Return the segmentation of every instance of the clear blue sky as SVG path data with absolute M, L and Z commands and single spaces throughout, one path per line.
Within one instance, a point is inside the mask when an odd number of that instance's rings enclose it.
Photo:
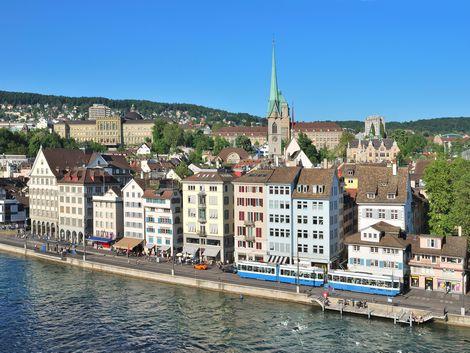
M 1 7 L 0 26 L 0 89 L 75 96 L 148 99 L 153 101 L 194 103 L 236 112 L 246 112 L 263 116 L 267 106 L 270 73 L 272 36 L 276 39 L 279 86 L 288 101 L 295 104 L 296 120 L 335 120 L 362 119 L 369 114 L 382 114 L 390 121 L 446 116 L 470 116 L 470 1 L 394 0 L 339 0 L 281 1 L 241 0 L 194 1 L 46 0 L 40 1 L 4 0 Z

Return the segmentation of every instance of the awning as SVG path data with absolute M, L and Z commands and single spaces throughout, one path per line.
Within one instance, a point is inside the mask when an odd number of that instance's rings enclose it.
M 115 239 L 106 238 L 100 237 L 91 237 L 87 238 L 87 241 L 98 242 L 105 243 L 109 243 L 115 240 Z
M 189 244 L 185 244 L 183 248 L 183 253 L 187 253 L 193 255 L 199 250 L 199 244 L 191 244 L 187 243 Z
M 155 247 L 155 244 L 151 244 L 150 243 L 146 244 L 146 247 L 149 249 L 151 249 Z
M 207 257 L 215 257 L 219 254 L 220 250 L 221 249 L 215 248 L 205 248 L 203 255 Z
M 268 262 L 278 264 L 284 264 L 286 263 L 288 258 L 284 256 L 279 256 L 271 255 L 268 260 Z
M 121 249 L 132 249 L 143 242 L 143 239 L 135 238 L 128 238 L 124 237 L 115 244 L 115 247 Z
M 158 248 L 158 250 L 165 251 L 169 250 L 170 248 L 170 246 L 168 245 L 159 245 Z

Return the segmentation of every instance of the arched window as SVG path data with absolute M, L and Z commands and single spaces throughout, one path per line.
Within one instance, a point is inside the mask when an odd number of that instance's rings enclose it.
M 273 134 L 277 134 L 277 124 L 274 122 L 272 125 L 272 132 Z

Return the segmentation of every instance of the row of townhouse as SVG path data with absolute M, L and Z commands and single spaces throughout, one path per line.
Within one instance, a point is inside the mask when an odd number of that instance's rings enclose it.
M 183 180 L 184 251 L 206 260 L 236 261 L 243 260 L 291 264 L 297 261 L 308 266 L 318 265 L 327 266 L 340 259 L 342 250 L 342 208 L 343 196 L 338 178 L 334 169 L 303 169 L 299 167 L 285 167 L 267 170 L 255 170 L 237 179 L 228 174 L 217 172 L 201 172 Z

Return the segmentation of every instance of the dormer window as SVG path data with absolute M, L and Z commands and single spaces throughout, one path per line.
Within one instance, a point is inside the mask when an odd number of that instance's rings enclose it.
M 319 193 L 323 193 L 324 191 L 324 185 L 320 185 L 318 186 L 317 187 L 317 192 Z
M 308 192 L 308 185 L 303 185 L 302 189 L 304 189 L 301 191 L 305 192 Z
M 367 193 L 366 194 L 367 198 L 370 199 L 375 199 L 375 193 L 369 192 Z
M 427 247 L 430 248 L 435 248 L 437 247 L 437 243 L 436 239 L 427 239 Z
M 302 185 L 298 185 L 297 187 L 297 191 L 300 192 L 302 192 Z
M 352 176 L 353 175 L 353 171 L 352 170 L 348 170 L 348 175 Z
M 387 199 L 394 199 L 396 198 L 396 194 L 394 193 L 388 193 L 387 195 Z

